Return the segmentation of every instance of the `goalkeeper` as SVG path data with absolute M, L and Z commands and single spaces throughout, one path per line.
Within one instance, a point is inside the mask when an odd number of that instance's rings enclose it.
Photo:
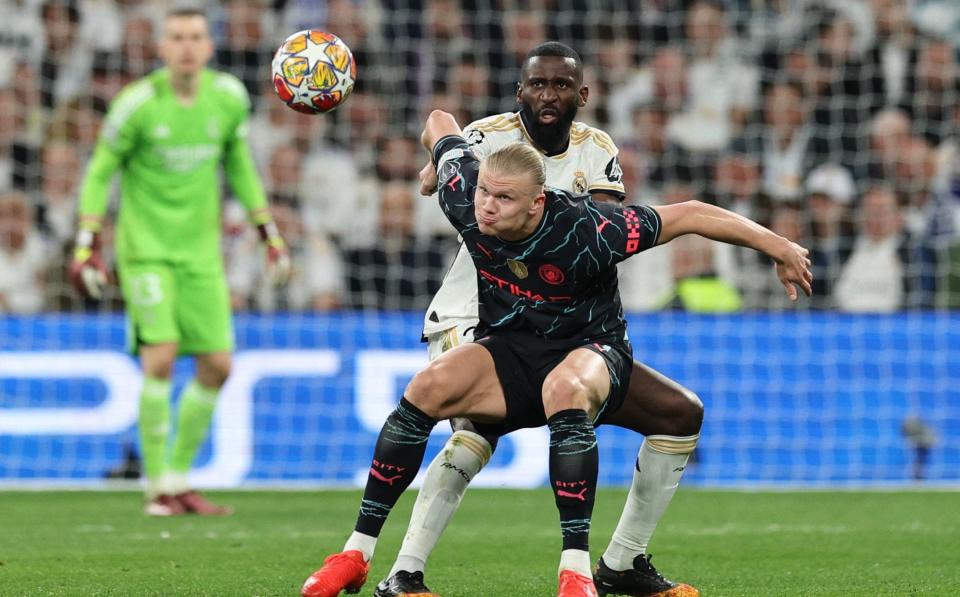
M 242 82 L 230 75 L 205 68 L 214 50 L 205 13 L 184 8 L 167 14 L 159 52 L 165 66 L 124 88 L 112 102 L 80 193 L 79 226 L 69 279 L 84 296 L 99 299 L 108 280 L 100 255 L 100 234 L 112 176 L 121 169 L 121 196 L 116 234 L 116 254 L 121 291 L 127 307 L 129 348 L 139 354 L 145 377 L 140 397 L 139 430 L 146 485 L 146 515 L 163 516 L 183 514 L 224 515 L 232 510 L 211 503 L 189 487 L 186 476 L 210 426 L 218 395 L 230 372 L 233 337 L 228 289 L 220 249 L 220 217 L 219 166 L 221 162 L 232 190 L 246 208 L 263 241 L 275 283 L 283 283 L 291 270 L 288 253 L 271 219 L 264 194 L 245 138 L 250 102 Z M 196 377 L 187 384 L 180 397 L 176 432 L 169 450 L 171 375 L 177 354 L 196 355 Z

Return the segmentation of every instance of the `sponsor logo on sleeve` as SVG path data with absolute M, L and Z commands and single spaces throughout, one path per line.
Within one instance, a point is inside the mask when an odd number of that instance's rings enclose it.
M 617 156 L 613 156 L 607 164 L 605 168 L 605 174 L 608 181 L 612 183 L 622 184 L 622 180 L 623 172 L 618 160 Z
M 457 160 L 465 155 L 464 149 L 459 148 L 455 148 L 445 152 L 440 158 L 438 162 L 441 165 L 449 161 Z
M 460 172 L 460 167 L 458 162 L 452 161 L 444 161 L 442 164 L 438 173 L 438 180 L 440 185 L 445 185 Z
M 626 254 L 631 255 L 640 250 L 641 231 L 640 233 L 641 222 L 634 208 L 628 208 L 623 211 L 627 230 L 626 243 Z
M 485 133 L 479 130 L 475 129 L 470 129 L 465 132 L 465 138 L 469 145 L 477 145 L 483 142 L 485 138 Z

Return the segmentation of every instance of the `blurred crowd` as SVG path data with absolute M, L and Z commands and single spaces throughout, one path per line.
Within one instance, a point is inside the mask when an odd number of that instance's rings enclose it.
M 227 197 L 223 212 L 224 251 L 235 310 L 425 309 L 455 252 L 458 239 L 434 202 L 417 195 L 417 173 L 426 160 L 416 134 L 432 108 L 450 110 L 462 123 L 515 108 L 519 65 L 528 50 L 548 38 L 563 41 L 581 52 L 591 96 L 576 118 L 610 132 L 618 146 L 629 203 L 664 204 L 698 198 L 740 212 L 811 248 L 815 274 L 814 298 L 791 304 L 771 271 L 772 264 L 755 253 L 690 237 L 640 255 L 621 266 L 621 293 L 626 309 L 706 311 L 828 309 L 861 312 L 960 307 L 960 3 L 950 0 L 725 0 L 237 0 L 218 3 L 209 13 L 217 49 L 212 66 L 240 76 L 254 100 L 250 142 L 280 229 L 291 247 L 296 270 L 289 286 L 274 289 L 266 282 L 263 255 L 240 207 Z M 119 309 L 117 292 L 102 304 L 85 303 L 69 288 L 63 271 L 71 250 L 78 188 L 110 100 L 122 86 L 158 67 L 155 46 L 165 12 L 184 3 L 155 0 L 5 0 L 0 6 L 0 312 Z M 337 33 L 352 49 L 359 68 L 357 87 L 347 102 L 331 114 L 313 117 L 295 113 L 274 97 L 269 80 L 270 57 L 286 35 L 308 27 Z

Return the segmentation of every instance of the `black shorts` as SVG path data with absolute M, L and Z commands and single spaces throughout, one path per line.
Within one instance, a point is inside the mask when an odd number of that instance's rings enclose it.
M 545 378 L 573 349 L 584 348 L 592 350 L 604 358 L 607 365 L 611 383 L 610 393 L 598 412 L 594 425 L 601 425 L 606 414 L 615 412 L 623 403 L 629 383 L 633 361 L 631 348 L 625 341 L 597 342 L 586 341 L 582 344 L 553 344 L 540 338 L 494 334 L 475 340 L 490 352 L 506 400 L 507 416 L 502 423 L 473 423 L 479 434 L 496 436 L 504 435 L 517 429 L 539 427 L 547 424 L 542 397 L 542 389 Z

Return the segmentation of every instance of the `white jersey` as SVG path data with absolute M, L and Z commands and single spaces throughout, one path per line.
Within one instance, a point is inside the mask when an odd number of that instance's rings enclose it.
M 618 150 L 609 135 L 600 130 L 579 122 L 572 122 L 569 146 L 562 154 L 545 157 L 547 185 L 578 195 L 594 192 L 602 192 L 621 197 L 625 196 L 621 168 L 618 160 Z M 466 248 L 462 243 L 458 254 L 426 312 L 423 333 L 425 337 L 453 328 L 462 323 L 475 324 L 478 320 L 477 272 Z M 519 141 L 533 143 L 522 122 L 519 113 L 512 112 L 492 116 L 473 122 L 464 129 L 464 135 L 479 159 L 511 143 Z

